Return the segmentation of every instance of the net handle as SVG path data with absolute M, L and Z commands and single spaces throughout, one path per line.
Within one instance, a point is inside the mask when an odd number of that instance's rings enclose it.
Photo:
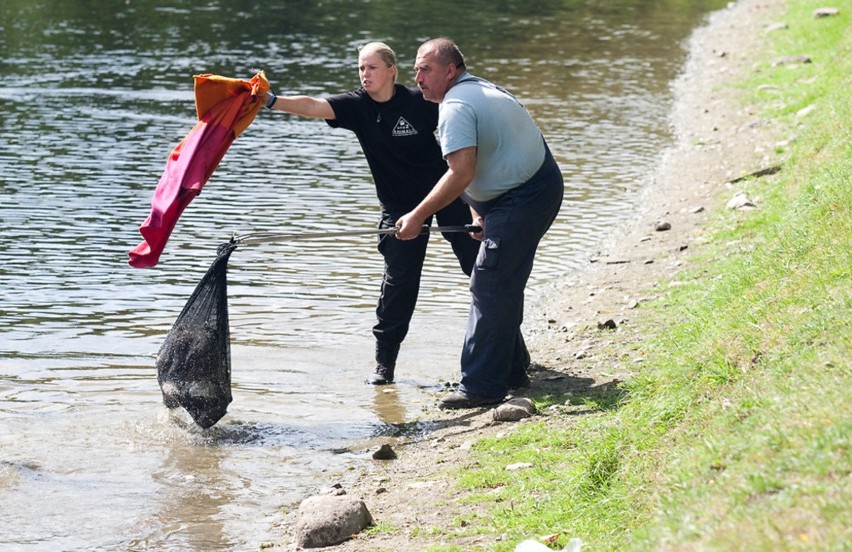
M 395 235 L 400 229 L 394 227 L 374 230 L 352 230 L 325 232 L 291 233 L 257 232 L 233 237 L 231 242 L 238 245 L 254 243 L 265 243 L 321 239 L 332 239 L 342 237 L 369 235 Z M 470 233 L 477 233 L 483 231 L 480 226 L 470 224 L 454 226 L 434 226 L 424 225 L 421 234 L 465 232 Z

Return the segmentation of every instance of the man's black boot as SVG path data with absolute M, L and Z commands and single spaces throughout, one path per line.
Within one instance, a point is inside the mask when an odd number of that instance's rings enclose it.
M 384 385 L 393 383 L 394 375 L 394 370 L 399 350 L 399 344 L 392 344 L 377 342 L 376 347 L 376 366 L 375 373 L 370 375 L 367 379 L 367 383 L 374 385 Z

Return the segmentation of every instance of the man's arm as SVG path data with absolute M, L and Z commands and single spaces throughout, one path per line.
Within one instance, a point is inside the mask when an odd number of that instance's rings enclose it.
M 270 107 L 272 109 L 289 113 L 304 117 L 332 120 L 336 118 L 335 114 L 330 104 L 327 100 L 308 96 L 299 95 L 297 96 L 277 96 L 274 102 Z M 267 105 L 270 98 L 270 94 L 267 93 L 258 95 L 263 105 Z
M 396 235 L 397 239 L 408 240 L 413 239 L 420 235 L 424 221 L 430 216 L 453 201 L 465 190 L 472 180 L 475 172 L 477 148 L 473 146 L 459 150 L 447 155 L 446 160 L 449 168 L 432 190 L 421 202 L 417 207 L 397 220 L 396 225 L 399 229 Z

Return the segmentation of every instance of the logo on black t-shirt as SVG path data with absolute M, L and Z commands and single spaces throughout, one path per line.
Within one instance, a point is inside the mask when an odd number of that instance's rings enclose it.
M 417 130 L 404 118 L 400 117 L 392 131 L 392 136 L 412 136 L 418 134 Z

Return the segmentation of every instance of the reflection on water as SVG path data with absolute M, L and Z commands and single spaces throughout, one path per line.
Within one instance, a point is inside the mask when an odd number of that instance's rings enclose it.
M 400 354 L 399 382 L 392 391 L 361 385 L 372 364 L 371 333 L 383 262 L 371 237 L 252 244 L 235 250 L 228 265 L 234 398 L 227 417 L 209 432 L 198 432 L 169 416 L 161 404 L 153 365 L 158 346 L 224 240 L 254 231 L 291 233 L 374 228 L 378 211 L 365 161 L 353 136 L 315 121 L 264 111 L 234 144 L 202 194 L 185 211 L 156 269 L 135 270 L 125 264 L 170 151 L 193 126 L 192 74 L 207 72 L 247 78 L 263 67 L 277 91 L 319 94 L 355 88 L 357 45 L 383 39 L 398 50 L 402 81 L 410 84 L 415 47 L 425 38 L 446 34 L 458 40 L 474 73 L 505 85 L 523 100 L 542 127 L 568 185 L 562 212 L 542 245 L 530 290 L 531 305 L 545 283 L 578 267 L 612 227 L 629 217 L 636 191 L 645 184 L 668 137 L 669 84 L 684 59 L 680 43 L 705 12 L 723 2 L 553 0 L 492 2 L 253 2 L 4 0 L 0 8 L 0 226 L 0 486 L 1 544 L 46 550 L 87 548 L 236 549 L 273 539 L 281 509 L 369 457 L 365 450 L 384 439 L 414 438 L 430 431 L 422 406 L 433 404 L 439 381 L 455 378 L 468 301 L 467 285 L 446 242 L 433 237 L 413 329 Z
M 373 409 L 379 419 L 389 426 L 397 427 L 406 422 L 406 409 L 400 398 L 395 386 L 376 386 L 374 393 L 374 404 Z

